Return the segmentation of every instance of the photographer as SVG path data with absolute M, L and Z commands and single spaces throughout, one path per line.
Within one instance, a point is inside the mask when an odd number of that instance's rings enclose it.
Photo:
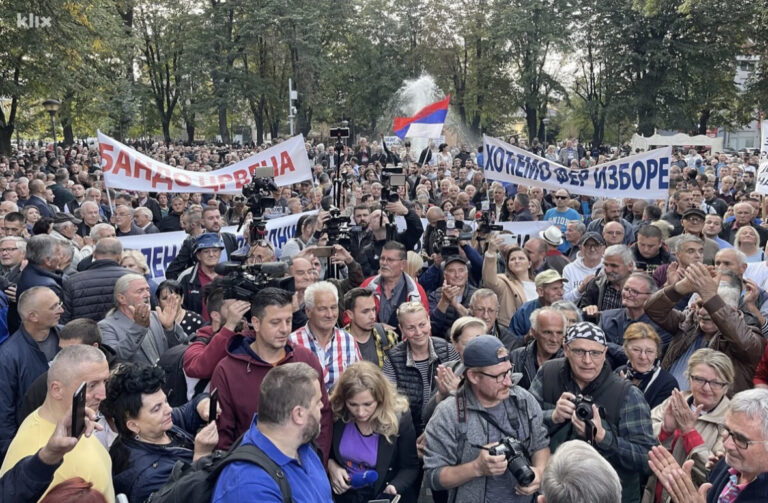
M 369 227 L 373 236 L 373 242 L 361 250 L 360 263 L 366 276 L 371 276 L 377 273 L 379 269 L 379 259 L 384 245 L 387 241 L 387 225 L 391 223 L 387 214 L 400 215 L 405 217 L 406 227 L 404 231 L 396 233 L 393 240 L 402 243 L 406 250 L 412 250 L 419 241 L 424 230 L 420 219 L 414 210 L 406 207 L 402 201 L 398 200 L 397 202 L 387 202 L 384 208 L 386 214 L 380 209 L 373 211 L 369 218 Z
M 607 348 L 607 342 L 604 332 L 596 325 L 586 322 L 579 322 L 567 327 L 564 348 L 565 357 L 543 362 L 529 390 L 544 408 L 544 419 L 551 436 L 550 447 L 553 451 L 568 439 L 584 439 L 595 447 L 616 470 L 622 483 L 622 503 L 639 502 L 641 494 L 641 481 L 647 471 L 648 451 L 656 442 L 653 433 L 649 407 L 641 391 L 628 380 L 622 379 L 611 371 L 610 366 L 605 364 Z
M 542 474 L 550 454 L 546 429 L 543 422 L 542 410 L 532 395 L 514 384 L 517 376 L 513 374 L 507 351 L 496 337 L 482 334 L 468 343 L 463 352 L 465 374 L 455 396 L 449 396 L 438 405 L 426 428 L 426 455 L 424 461 L 426 485 L 433 490 L 449 490 L 449 500 L 457 503 L 494 501 L 517 502 L 533 502 L 534 494 L 539 488 Z M 490 449 L 500 451 L 497 456 Z

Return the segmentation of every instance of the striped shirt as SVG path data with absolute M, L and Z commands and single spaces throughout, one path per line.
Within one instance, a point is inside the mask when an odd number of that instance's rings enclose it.
M 290 335 L 291 343 L 306 347 L 314 353 L 323 368 L 326 390 L 329 392 L 347 366 L 362 359 L 356 342 L 351 334 L 339 328 L 334 328 L 333 336 L 325 347 L 321 346 L 316 336 L 312 333 L 307 324 L 294 332 Z

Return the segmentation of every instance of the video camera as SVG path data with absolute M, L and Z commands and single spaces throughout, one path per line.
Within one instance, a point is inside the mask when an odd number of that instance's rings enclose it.
M 253 218 L 249 227 L 249 242 L 254 242 L 266 236 L 266 223 L 263 218 L 264 210 L 275 207 L 275 200 L 271 193 L 278 189 L 274 181 L 273 174 L 273 168 L 269 167 L 262 167 L 254 170 L 250 184 L 243 187 L 242 192 Z
M 217 274 L 223 276 L 222 284 L 225 299 L 233 299 L 251 302 L 256 294 L 264 288 L 269 287 L 275 287 L 290 291 L 295 290 L 293 277 L 284 277 L 288 270 L 288 264 L 284 262 L 269 262 L 261 264 L 247 265 L 241 262 L 246 257 L 234 255 L 230 257 L 239 261 L 229 261 L 217 264 L 214 269 Z
M 490 210 L 490 204 L 488 200 L 483 200 L 481 203 L 481 212 L 479 220 L 478 218 L 477 233 L 486 234 L 493 232 L 503 231 L 504 229 L 501 225 L 493 224 L 493 219 Z
M 381 181 L 383 186 L 381 194 L 381 200 L 384 205 L 390 202 L 396 202 L 400 199 L 397 193 L 397 188 L 406 185 L 406 176 L 402 167 L 397 168 L 382 168 Z
M 471 241 L 474 235 L 470 232 L 461 232 L 455 228 L 455 220 L 451 218 L 436 222 L 436 229 L 432 234 L 430 240 L 432 241 L 431 248 L 432 251 L 446 257 L 454 255 L 459 255 L 459 241 Z

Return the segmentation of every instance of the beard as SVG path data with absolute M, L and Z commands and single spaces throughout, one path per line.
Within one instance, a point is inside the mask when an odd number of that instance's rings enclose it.
M 310 422 L 308 422 L 301 434 L 301 441 L 302 445 L 311 442 L 316 439 L 319 435 L 321 431 L 321 426 L 320 421 L 315 419 L 313 415 L 310 418 Z

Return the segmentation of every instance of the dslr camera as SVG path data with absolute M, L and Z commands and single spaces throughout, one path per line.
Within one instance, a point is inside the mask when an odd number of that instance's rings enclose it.
M 526 449 L 518 440 L 513 437 L 508 437 L 503 439 L 496 445 L 489 448 L 489 453 L 496 456 L 500 455 L 504 455 L 508 463 L 507 468 L 516 479 L 522 486 L 528 486 L 534 481 L 535 475 L 528 463 Z
M 593 412 L 592 405 L 595 403 L 592 397 L 588 395 L 583 395 L 579 394 L 576 398 L 574 402 L 575 406 L 576 406 L 575 411 L 576 416 L 582 421 L 587 421 L 593 419 Z

